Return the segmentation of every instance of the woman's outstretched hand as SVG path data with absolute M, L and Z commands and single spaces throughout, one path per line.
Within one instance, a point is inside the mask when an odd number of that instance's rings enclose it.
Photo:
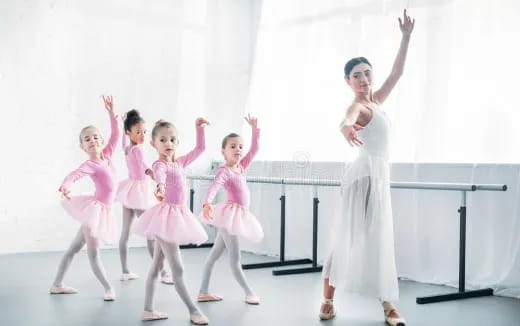
M 355 125 L 344 125 L 341 129 L 341 131 L 350 146 L 362 146 L 363 142 L 358 138 L 357 131 L 364 129 L 365 128 L 357 124 L 353 124 Z
M 398 18 L 399 24 L 400 29 L 404 37 L 405 36 L 410 36 L 413 30 L 415 22 L 415 19 L 412 19 L 409 15 L 408 17 L 406 9 L 404 9 L 403 16 L 403 18 Z

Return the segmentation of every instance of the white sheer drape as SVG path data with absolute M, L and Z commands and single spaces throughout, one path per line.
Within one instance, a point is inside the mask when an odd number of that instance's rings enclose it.
M 516 125 L 520 115 L 511 102 L 516 92 L 520 50 L 516 34 L 520 27 L 520 4 L 516 1 L 472 1 L 468 0 L 424 1 L 310 1 L 266 1 L 263 5 L 248 108 L 264 119 L 261 158 L 267 160 L 295 160 L 294 164 L 287 163 L 288 170 L 279 168 L 280 163 L 259 163 L 260 174 L 294 176 L 294 171 L 305 176 L 334 177 L 341 173 L 341 164 L 332 167 L 325 163 L 301 164 L 307 161 L 347 161 L 355 158 L 355 151 L 349 148 L 338 131 L 338 124 L 352 98 L 351 90 L 343 82 L 343 66 L 350 57 L 366 56 L 373 64 L 378 87 L 390 71 L 400 40 L 397 18 L 406 5 L 417 22 L 412 38 L 404 75 L 384 106 L 393 121 L 392 160 L 417 163 L 395 163 L 392 168 L 392 181 L 506 183 L 510 187 L 507 193 L 477 193 L 469 195 L 467 279 L 471 287 L 494 287 L 498 294 L 520 297 L 520 234 L 518 208 L 518 165 L 494 165 L 418 164 L 422 162 L 510 163 L 520 161 L 520 132 Z M 458 276 L 458 219 L 459 193 L 393 190 L 398 275 L 423 282 L 456 285 Z M 311 256 L 311 189 L 291 188 L 288 192 L 288 253 L 294 256 Z M 252 250 L 276 253 L 278 232 L 278 202 L 273 198 L 273 186 L 254 186 L 252 197 L 264 200 L 256 209 L 265 220 L 267 241 L 263 247 L 251 247 Z M 320 190 L 320 255 L 323 260 L 330 220 L 339 198 L 332 189 Z
M 249 107 L 268 123 L 264 128 L 264 143 L 271 149 L 260 154 L 266 160 L 287 160 L 304 155 L 315 161 L 353 159 L 354 151 L 345 147 L 337 126 L 353 95 L 343 80 L 343 66 L 350 57 L 366 56 L 373 64 L 376 81 L 374 87 L 379 87 L 389 73 L 399 45 L 401 34 L 396 20 L 405 6 L 409 6 L 409 12 L 417 21 L 412 37 L 404 75 L 383 108 L 390 114 L 394 125 L 392 160 L 406 162 L 518 162 L 520 158 L 520 129 L 516 128 L 520 115 L 511 101 L 517 89 L 517 78 L 520 73 L 520 47 L 516 41 L 519 28 L 520 5 L 518 1 L 508 0 L 489 1 L 485 0 L 399 0 L 395 1 L 373 0 L 344 1 L 338 0 L 323 1 L 301 0 L 284 1 L 266 0 L 263 6 L 256 53 Z

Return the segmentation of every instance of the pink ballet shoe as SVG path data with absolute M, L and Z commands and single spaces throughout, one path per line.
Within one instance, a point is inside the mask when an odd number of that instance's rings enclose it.
M 190 322 L 196 325 L 206 325 L 209 323 L 209 319 L 205 316 L 201 314 L 194 314 L 190 315 Z
M 167 319 L 168 317 L 168 315 L 162 312 L 155 311 L 149 312 L 150 311 L 146 311 L 142 312 L 140 317 L 142 321 L 149 321 Z
M 405 326 L 406 324 L 405 318 L 400 317 L 395 308 L 393 308 L 388 310 L 384 310 L 385 320 L 386 323 L 391 326 Z M 390 316 L 393 314 L 395 316 Z
M 324 299 L 321 310 L 323 310 L 324 306 L 330 307 L 329 308 L 328 312 L 326 312 L 320 311 L 320 312 L 319 316 L 320 320 L 329 320 L 333 319 L 336 315 L 336 311 L 334 308 L 332 299 Z
M 75 294 L 79 292 L 75 289 L 71 287 L 65 286 L 52 286 L 50 289 L 50 294 Z
M 131 272 L 127 273 L 123 273 L 120 279 L 121 281 L 125 281 L 137 279 L 139 278 L 139 275 L 138 275 L 134 273 Z
M 161 283 L 169 285 L 174 285 L 174 282 L 171 276 L 169 275 L 163 275 L 165 276 L 161 276 L 160 279 Z
M 258 296 L 254 295 L 248 295 L 250 296 L 246 296 L 245 301 L 247 304 L 252 305 L 258 305 L 260 304 L 260 300 Z
M 110 290 L 106 292 L 105 293 L 103 297 L 103 300 L 106 301 L 114 301 L 116 300 L 116 296 L 113 290 Z
M 196 299 L 199 302 L 204 302 L 219 301 L 223 300 L 223 297 L 216 294 L 199 294 Z

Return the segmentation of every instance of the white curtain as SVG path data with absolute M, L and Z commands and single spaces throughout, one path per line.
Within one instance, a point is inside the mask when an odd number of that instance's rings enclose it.
M 352 100 L 352 93 L 343 80 L 343 66 L 348 59 L 358 56 L 365 56 L 372 62 L 375 75 L 375 88 L 379 87 L 390 71 L 397 52 L 401 36 L 397 20 L 405 6 L 416 20 L 404 74 L 398 85 L 384 105 L 393 122 L 392 160 L 402 162 L 518 162 L 520 158 L 520 130 L 517 126 L 520 116 L 512 101 L 517 90 L 517 77 L 520 73 L 520 47 L 517 41 L 517 32 L 520 28 L 520 2 L 512 0 L 361 0 L 353 1 L 331 0 L 327 1 L 297 0 L 282 1 L 266 0 L 263 4 L 249 103 L 249 108 L 270 123 L 264 124 L 263 143 L 270 149 L 261 153 L 263 160 L 288 160 L 304 157 L 316 161 L 341 161 L 354 159 L 356 151 L 346 148 L 337 127 L 347 107 Z
M 61 249 L 66 247 L 78 225 L 60 208 L 58 188 L 65 175 L 87 158 L 79 148 L 78 135 L 81 128 L 90 124 L 98 126 L 107 139 L 109 134 L 109 122 L 100 98 L 101 94 L 114 94 L 116 110 L 121 114 L 132 108 L 140 110 L 147 123 L 148 132 L 159 118 L 171 121 L 178 127 L 181 139 L 180 152 L 189 151 L 195 142 L 194 120 L 201 115 L 214 122 L 208 130 L 207 154 L 196 162 L 192 171 L 209 166 L 209 158 L 218 155 L 219 143 L 225 133 L 241 127 L 248 87 L 255 34 L 261 3 L 257 1 L 220 0 L 161 0 L 157 1 L 125 0 L 68 1 L 64 0 L 22 1 L 0 1 L 0 108 L 3 124 L 0 145 L 2 152 L 0 183 L 0 253 Z M 92 184 L 86 177 L 72 189 L 77 194 L 92 193 Z M 116 152 L 115 159 L 120 180 L 127 174 L 122 152 Z M 114 216 L 120 222 L 120 206 L 114 205 Z M 151 163 L 158 155 L 149 149 L 148 159 Z M 142 240 L 134 237 L 133 242 L 142 245 Z

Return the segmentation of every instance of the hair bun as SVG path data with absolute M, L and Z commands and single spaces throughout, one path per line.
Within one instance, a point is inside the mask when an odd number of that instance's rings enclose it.
M 140 116 L 139 110 L 134 109 L 127 111 L 124 117 L 124 126 L 126 131 L 131 131 L 132 126 L 133 126 L 139 123 L 144 123 L 144 119 Z
M 125 117 L 128 118 L 135 118 L 140 117 L 140 114 L 138 110 L 134 109 L 131 110 L 130 110 L 126 113 Z

